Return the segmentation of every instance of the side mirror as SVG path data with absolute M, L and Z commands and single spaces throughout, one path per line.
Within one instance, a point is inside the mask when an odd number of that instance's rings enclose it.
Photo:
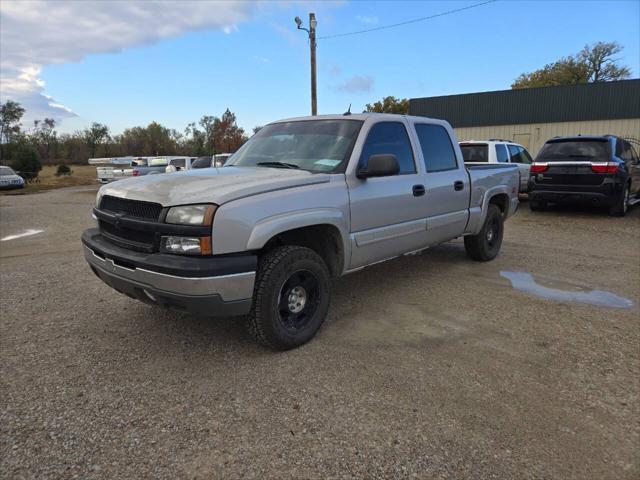
M 394 154 L 377 154 L 369 157 L 366 167 L 357 168 L 356 177 L 360 179 L 364 179 L 374 177 L 380 177 L 396 175 L 400 172 L 400 168 L 397 160 Z

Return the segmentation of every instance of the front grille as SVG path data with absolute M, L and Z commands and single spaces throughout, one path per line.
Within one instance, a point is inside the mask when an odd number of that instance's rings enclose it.
M 121 227 L 117 227 L 110 223 L 101 220 L 99 223 L 99 227 L 102 234 L 113 243 L 114 243 L 125 248 L 143 252 L 150 252 L 154 251 L 154 246 L 155 234 L 152 232 L 147 232 Z
M 133 217 L 142 219 L 155 221 L 159 220 L 162 209 L 160 204 L 150 202 L 133 200 L 109 196 L 105 195 L 100 202 L 100 209 L 106 211 L 113 213 L 121 213 Z

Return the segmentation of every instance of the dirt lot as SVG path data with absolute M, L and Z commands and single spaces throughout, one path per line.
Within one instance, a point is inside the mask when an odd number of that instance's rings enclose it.
M 45 230 L 33 236 L 0 242 L 2 313 L 0 323 L 0 478 L 477 478 L 636 479 L 640 477 L 640 246 L 640 207 L 622 219 L 575 209 L 531 214 L 526 206 L 508 223 L 502 253 L 495 261 L 482 264 L 469 261 L 459 241 L 371 268 L 335 281 L 333 302 L 327 322 L 315 340 L 298 350 L 277 354 L 253 344 L 238 319 L 211 320 L 155 309 L 121 296 L 99 282 L 84 263 L 79 242 L 81 230 L 91 225 L 90 210 L 95 189 L 84 188 L 0 198 L 0 238 L 32 228 Z M 633 301 L 632 308 L 611 308 L 541 299 L 514 289 L 500 271 L 530 272 L 539 283 L 570 291 L 604 289 Z
M 44 166 L 39 173 L 37 182 L 30 182 L 26 184 L 24 189 L 8 190 L 0 191 L 0 195 L 19 195 L 42 192 L 42 191 L 74 186 L 97 185 L 96 173 L 96 167 L 92 165 L 69 165 L 72 171 L 71 175 L 66 175 L 56 176 L 57 166 Z

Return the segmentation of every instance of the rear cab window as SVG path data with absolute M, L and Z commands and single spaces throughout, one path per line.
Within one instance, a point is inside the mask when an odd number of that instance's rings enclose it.
M 440 125 L 432 124 L 424 124 L 416 123 L 415 128 L 423 155 L 426 171 L 429 172 L 439 172 L 457 169 L 458 167 L 454 148 L 449 135 L 446 129 Z
M 372 155 L 383 154 L 393 154 L 398 162 L 400 169 L 399 174 L 412 174 L 416 173 L 416 168 L 412 149 L 406 128 L 403 123 L 397 122 L 379 122 L 372 126 L 367 136 L 364 146 L 363 146 L 359 164 L 364 167 Z
M 488 162 L 489 158 L 488 145 L 483 143 L 461 143 L 460 146 L 463 155 L 464 163 L 477 162 Z

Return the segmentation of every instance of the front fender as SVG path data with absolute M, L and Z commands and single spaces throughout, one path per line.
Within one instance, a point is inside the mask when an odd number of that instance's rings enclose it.
M 256 223 L 250 234 L 245 250 L 260 250 L 270 239 L 279 234 L 287 231 L 310 226 L 321 225 L 331 225 L 335 227 L 339 230 L 343 244 L 345 254 L 345 258 L 350 258 L 346 255 L 350 250 L 348 243 L 349 234 L 347 224 L 342 213 L 339 209 L 325 208 L 320 208 L 316 209 L 307 209 L 295 212 L 280 214 L 265 218 Z

